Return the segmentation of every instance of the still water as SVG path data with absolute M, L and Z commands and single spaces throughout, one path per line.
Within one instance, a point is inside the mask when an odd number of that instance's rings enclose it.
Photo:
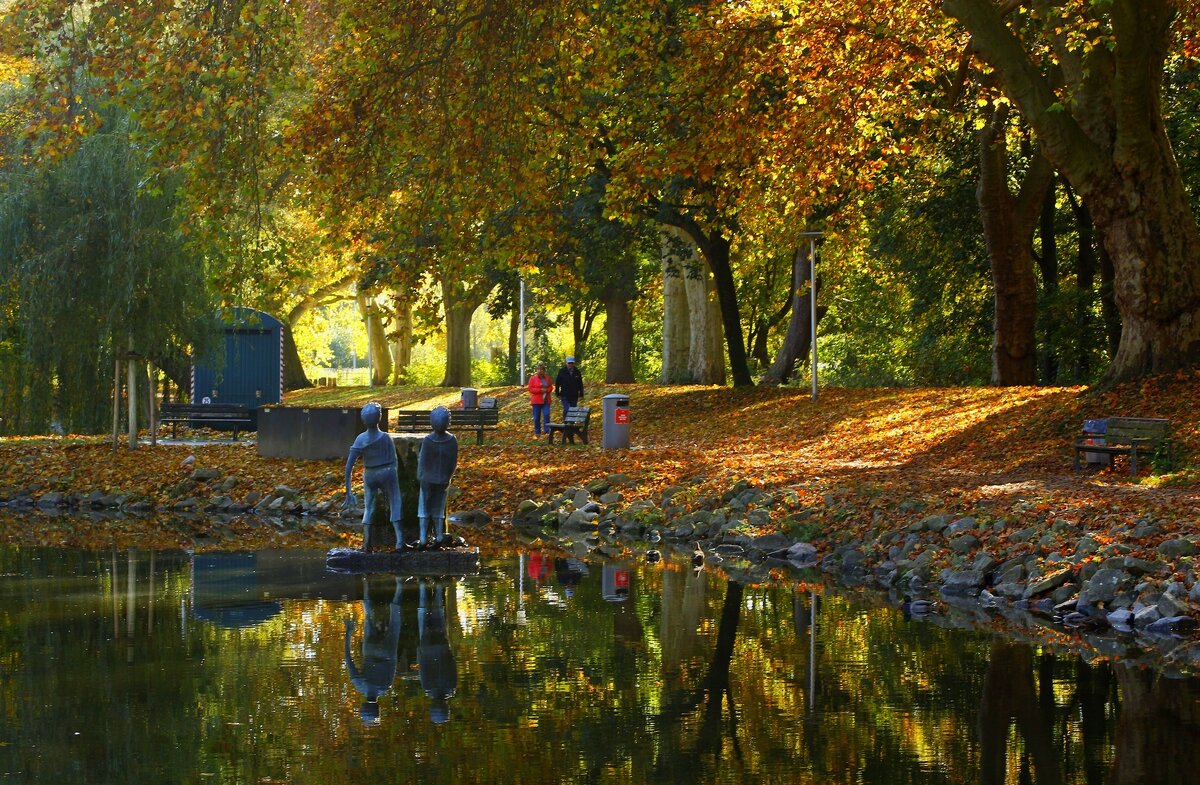
M 323 554 L 296 552 L 201 555 L 137 551 L 93 552 L 0 548 L 0 781 L 51 783 L 589 783 L 1193 783 L 1200 774 L 1200 686 L 1108 662 L 1093 665 L 983 633 L 956 631 L 842 597 L 784 586 L 744 587 L 691 569 L 591 564 L 533 553 L 484 562 L 481 574 L 439 581 L 336 575 L 323 571 Z

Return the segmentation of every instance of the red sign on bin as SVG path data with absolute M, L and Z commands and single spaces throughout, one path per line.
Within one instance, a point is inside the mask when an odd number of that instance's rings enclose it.
M 628 590 L 630 583 L 630 576 L 628 570 L 616 570 L 614 577 L 614 584 L 615 588 Z M 625 410 L 627 414 L 629 410 Z
M 617 424 L 629 424 L 630 418 L 630 410 L 627 408 L 616 408 L 614 412 L 615 416 L 614 421 Z

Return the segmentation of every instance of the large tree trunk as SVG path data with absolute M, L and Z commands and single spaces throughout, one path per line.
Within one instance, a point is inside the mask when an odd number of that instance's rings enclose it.
M 1003 107 L 992 112 L 979 137 L 980 174 L 977 192 L 994 286 L 994 323 L 991 383 L 995 385 L 1029 385 L 1037 383 L 1036 326 L 1037 287 L 1032 254 L 1032 240 L 1042 202 L 1053 177 L 1049 163 L 1039 154 L 1034 155 L 1018 195 L 1012 195 L 1008 186 L 1009 166 L 1007 128 L 1007 112 Z
M 1076 292 L 1074 319 L 1074 331 L 1078 345 L 1073 370 L 1074 381 L 1081 381 L 1089 378 L 1092 371 L 1090 352 L 1095 343 L 1092 334 L 1094 318 L 1092 314 L 1097 264 L 1095 241 L 1091 219 L 1085 208 L 1076 198 L 1072 190 L 1068 186 L 1065 190 L 1069 204 L 1075 217 L 1077 244 L 1074 267 Z
M 736 285 L 731 264 L 729 241 L 715 231 L 700 247 L 712 271 L 723 324 L 731 374 L 735 386 L 753 386 L 746 353 L 737 298 Z
M 283 319 L 285 327 L 283 340 L 284 360 L 284 390 L 294 390 L 312 386 L 305 373 L 295 340 L 294 333 L 300 321 L 314 308 L 349 299 L 349 287 L 354 277 L 349 272 L 341 277 L 329 282 L 306 295 L 290 309 Z
M 1170 0 L 1121 0 L 1083 6 L 1111 22 L 1114 46 L 1092 46 L 1084 56 L 1064 45 L 1061 23 L 1057 14 L 1048 13 L 1044 41 L 1025 44 L 1005 22 L 993 0 L 944 0 L 944 8 L 971 32 L 973 49 L 999 74 L 1005 90 L 1037 133 L 1044 152 L 1086 205 L 1113 262 L 1115 298 L 1123 323 L 1120 345 L 1102 382 L 1106 385 L 1145 374 L 1190 366 L 1200 361 L 1200 231 L 1166 134 L 1161 105 L 1162 82 L 1177 5 Z M 1066 85 L 1057 91 L 1030 54 L 1039 44 L 1054 44 Z
M 446 321 L 446 371 L 440 386 L 453 387 L 470 387 L 472 383 L 472 351 L 470 331 L 471 323 L 475 311 L 483 304 L 493 287 L 485 281 L 480 280 L 469 286 L 461 282 L 446 279 L 442 280 L 443 305 Z
M 390 349 L 393 365 L 393 378 L 392 383 L 398 385 L 404 382 L 407 369 L 411 362 L 413 346 L 414 325 L 412 311 L 412 300 L 407 296 L 396 294 L 392 297 L 395 314 L 394 328 L 388 335 Z
M 809 354 L 812 337 L 812 321 L 811 304 L 812 288 L 816 289 L 819 297 L 820 281 L 819 276 L 815 287 L 810 288 L 811 262 L 803 247 L 798 246 L 793 257 L 791 315 L 787 332 L 775 359 L 761 381 L 761 385 L 777 385 L 785 383 L 791 379 L 799 359 Z M 818 306 L 817 318 L 818 324 L 826 309 Z
M 688 306 L 689 332 L 688 376 L 693 383 L 723 385 L 725 381 L 724 347 L 722 337 L 720 306 L 717 302 L 709 268 L 706 262 L 697 255 L 692 261 L 692 266 L 683 278 Z
M 1041 276 L 1043 300 L 1050 308 L 1043 308 L 1042 348 L 1039 361 L 1039 377 L 1042 384 L 1053 385 L 1058 381 L 1061 349 L 1059 338 L 1062 334 L 1060 327 L 1058 254 L 1057 247 L 1056 226 L 1057 208 L 1056 189 L 1052 180 L 1043 198 L 1038 231 L 1041 241 L 1041 252 L 1035 257 Z
M 294 327 L 292 323 L 285 323 L 282 332 L 283 360 L 283 383 L 285 391 L 289 391 L 311 387 L 311 381 L 307 378 L 294 336 Z
M 633 383 L 634 379 L 632 359 L 633 337 L 633 320 L 632 311 L 628 300 L 618 294 L 610 294 L 605 300 L 605 326 L 607 342 L 605 382 L 609 384 Z
M 392 361 L 381 311 L 374 296 L 360 291 L 357 297 L 358 306 L 368 333 L 370 364 L 370 386 L 385 386 L 390 379 L 392 372 Z
M 690 315 L 685 282 L 687 258 L 685 249 L 694 248 L 689 238 L 676 226 L 660 225 L 660 236 L 662 255 L 663 279 L 663 338 L 661 384 L 677 384 L 690 382 L 689 360 L 690 352 Z

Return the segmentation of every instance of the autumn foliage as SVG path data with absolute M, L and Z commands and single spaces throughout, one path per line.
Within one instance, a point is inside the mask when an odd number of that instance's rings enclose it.
M 632 404 L 631 450 L 602 450 L 596 430 L 590 446 L 552 446 L 534 439 L 524 392 L 511 387 L 486 391 L 502 400 L 501 428 L 479 445 L 463 437 L 453 510 L 483 509 L 494 521 L 477 539 L 503 543 L 507 519 L 523 499 L 543 500 L 567 488 L 615 473 L 627 474 L 634 484 L 624 503 L 643 497 L 659 501 L 672 485 L 673 504 L 685 509 L 743 479 L 763 488 L 788 489 L 787 503 L 772 510 L 774 528 L 791 512 L 808 510 L 815 531 L 830 541 L 902 527 L 918 516 L 940 511 L 996 518 L 1054 531 L 1058 521 L 1101 532 L 1143 517 L 1177 523 L 1193 518 L 1200 478 L 1195 462 L 1200 437 L 1195 375 L 1180 373 L 1097 394 L 1080 388 L 826 389 L 815 403 L 804 390 L 627 385 Z M 246 436 L 240 444 L 164 445 L 130 452 L 91 438 L 67 438 L 0 441 L 0 497 L 40 483 L 40 491 L 126 493 L 167 509 L 175 499 L 171 490 L 197 467 L 219 468 L 222 477 L 238 477 L 234 499 L 286 485 L 309 501 L 341 501 L 341 464 L 260 458 Z M 276 545 L 317 548 L 358 541 L 353 521 L 306 516 L 300 526 L 275 527 L 253 514 L 219 526 L 203 516 L 107 520 L 35 517 L 0 516 L 0 538 L 15 543 L 106 547 L 110 544 L 239 549 Z M 1174 462 L 1132 478 L 1124 461 L 1103 472 L 1072 473 L 1070 444 L 1083 418 L 1116 415 L 1167 417 L 1172 423 Z M 295 406 L 358 405 L 374 398 L 392 409 L 455 405 L 457 396 L 444 390 L 419 388 L 311 389 L 288 398 Z M 609 389 L 589 391 L 597 399 Z

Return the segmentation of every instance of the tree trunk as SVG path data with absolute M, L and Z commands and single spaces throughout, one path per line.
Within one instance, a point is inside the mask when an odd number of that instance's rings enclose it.
M 686 269 L 685 248 L 695 248 L 688 237 L 677 227 L 660 224 L 660 237 L 662 252 L 663 282 L 663 339 L 661 384 L 687 383 L 691 381 L 689 367 L 690 345 L 689 309 L 685 283 Z
M 737 299 L 736 284 L 731 266 L 729 241 L 715 231 L 701 248 L 712 271 L 724 330 L 726 346 L 728 350 L 730 370 L 735 386 L 753 386 L 744 344 L 743 335 Z
M 284 367 L 283 372 L 283 380 L 284 390 L 288 391 L 312 387 L 311 381 L 307 378 L 294 336 L 294 323 L 284 323 L 282 334 Z
M 715 297 L 708 264 L 697 255 L 684 277 L 684 286 L 688 305 L 689 333 L 688 376 L 693 383 L 721 385 L 725 383 L 724 349 L 721 330 L 720 309 Z
M 519 364 L 520 358 L 520 343 L 519 339 L 520 327 L 520 306 L 519 301 L 511 311 L 508 335 L 508 343 L 506 363 L 506 377 L 509 384 L 522 385 L 524 380 L 519 378 L 520 374 Z
M 1107 385 L 1146 374 L 1190 366 L 1200 361 L 1200 231 L 1166 133 L 1161 104 L 1163 76 L 1173 34 L 1171 28 L 1177 9 L 1173 0 L 1119 0 L 1085 7 L 1111 21 L 1113 45 L 1092 47 L 1082 56 L 1062 44 L 1056 13 L 1047 14 L 1049 32 L 1043 41 L 1026 45 L 1006 23 L 993 0 L 944 0 L 944 8 L 971 32 L 973 49 L 997 72 L 1007 93 L 1034 129 L 1046 155 L 1087 206 L 1113 263 L 1115 298 L 1123 324 L 1119 347 L 1101 383 Z M 1029 53 L 1047 40 L 1055 47 L 1066 85 L 1057 91 Z M 1060 95 L 1072 95 L 1071 102 L 1060 101 Z
M 798 360 L 809 355 L 811 344 L 811 292 L 809 284 L 811 276 L 811 262 L 803 246 L 798 246 L 793 257 L 791 315 L 787 332 L 774 361 L 763 377 L 761 384 L 768 386 L 783 384 L 791 380 Z M 818 306 L 817 320 L 818 324 L 826 309 Z M 820 277 L 818 277 L 815 288 L 819 297 Z
M 392 361 L 382 317 L 375 296 L 360 292 L 356 299 L 368 333 L 370 364 L 370 386 L 385 386 L 392 376 Z
M 404 382 L 407 369 L 411 362 L 413 343 L 414 328 L 412 310 L 412 302 L 410 298 L 397 294 L 392 296 L 395 315 L 395 327 L 388 335 L 393 367 L 393 376 L 392 383 L 398 385 Z
M 1086 209 L 1075 197 L 1073 192 L 1068 186 L 1065 191 L 1075 219 L 1077 242 L 1074 270 L 1075 275 L 1076 297 L 1074 305 L 1074 331 L 1078 344 L 1073 369 L 1073 380 L 1081 381 L 1089 378 L 1092 371 L 1090 352 L 1094 344 L 1092 312 L 1097 264 L 1093 227 Z
M 977 193 L 994 286 L 994 323 L 991 384 L 1000 386 L 1036 384 L 1037 380 L 1036 331 L 1037 286 L 1032 255 L 1032 239 L 1045 192 L 1053 178 L 1053 172 L 1044 157 L 1035 153 L 1018 195 L 1014 196 L 1008 188 L 1009 167 L 1006 108 L 1002 107 L 993 111 L 979 136 L 980 174 Z
M 469 287 L 458 281 L 442 279 L 443 306 L 446 320 L 446 371 L 440 386 L 451 387 L 470 387 L 472 383 L 472 351 L 470 329 L 474 313 L 483 304 L 493 287 L 484 280 L 479 280 Z
M 634 379 L 632 360 L 633 338 L 633 316 L 628 300 L 618 294 L 610 294 L 605 300 L 605 328 L 607 341 L 605 382 L 609 384 L 633 383 Z
M 1060 345 L 1059 338 L 1062 333 L 1058 320 L 1060 315 L 1058 292 L 1058 258 L 1056 236 L 1056 189 L 1052 178 L 1043 198 L 1038 230 L 1041 241 L 1041 253 L 1035 257 L 1041 275 L 1043 300 L 1048 308 L 1043 308 L 1042 351 L 1040 357 L 1040 380 L 1043 385 L 1054 385 L 1058 379 Z

